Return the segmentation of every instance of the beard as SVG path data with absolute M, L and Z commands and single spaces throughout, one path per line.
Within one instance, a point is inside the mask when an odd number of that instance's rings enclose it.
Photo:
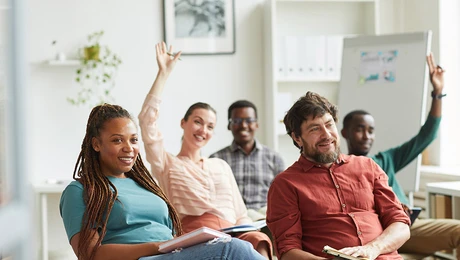
M 336 145 L 334 151 L 323 153 L 315 149 L 313 149 L 306 145 L 303 146 L 303 155 L 307 158 L 309 158 L 315 162 L 322 164 L 332 163 L 336 161 L 341 152 L 340 153 L 340 149 L 339 145 L 336 139 L 335 143 Z

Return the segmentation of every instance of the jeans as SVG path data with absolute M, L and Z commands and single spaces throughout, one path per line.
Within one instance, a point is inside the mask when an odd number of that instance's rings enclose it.
M 250 243 L 236 238 L 231 238 L 231 240 L 220 239 L 216 241 L 204 243 L 171 252 L 171 253 L 138 258 L 141 260 L 209 260 L 215 260 L 219 259 L 226 260 L 264 260 L 265 258 L 256 251 L 255 251 Z

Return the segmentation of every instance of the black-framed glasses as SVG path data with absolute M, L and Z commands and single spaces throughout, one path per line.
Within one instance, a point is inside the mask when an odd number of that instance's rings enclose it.
M 231 118 L 230 120 L 229 118 L 229 123 L 233 125 L 239 125 L 243 123 L 243 122 L 247 122 L 245 123 L 249 124 L 257 122 L 257 118 Z

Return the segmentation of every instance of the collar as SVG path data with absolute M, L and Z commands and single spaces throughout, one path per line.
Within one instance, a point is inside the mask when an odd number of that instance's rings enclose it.
M 322 168 L 321 164 L 316 163 L 309 160 L 302 155 L 301 154 L 297 162 L 298 163 L 299 163 L 304 172 L 308 172 L 310 170 L 314 167 L 318 168 Z M 344 164 L 349 162 L 349 155 L 340 154 L 336 161 L 331 165 L 331 169 L 333 167 L 337 167 Z
M 236 152 L 238 150 L 244 151 L 243 150 L 233 139 L 231 146 L 230 144 L 230 148 L 232 152 Z M 254 149 L 251 152 L 255 150 L 262 150 L 262 148 L 263 148 L 261 143 L 256 139 L 254 139 L 255 145 Z

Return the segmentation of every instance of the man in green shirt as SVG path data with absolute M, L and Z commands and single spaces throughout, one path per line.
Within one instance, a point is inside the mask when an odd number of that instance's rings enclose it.
M 444 84 L 443 75 L 444 71 L 440 66 L 436 66 L 432 53 L 427 57 L 427 61 L 430 73 L 430 78 L 433 88 L 432 95 L 433 99 L 428 117 L 425 123 L 421 128 L 418 134 L 408 141 L 399 146 L 378 153 L 371 157 L 386 173 L 389 178 L 389 184 L 399 199 L 402 203 L 408 205 L 409 201 L 400 185 L 396 179 L 395 174 L 415 159 L 436 137 L 440 124 L 442 112 L 442 98 L 446 95 L 442 93 Z M 398 251 L 402 253 L 412 253 L 431 254 L 439 250 L 452 249 L 457 249 L 457 259 L 460 260 L 460 220 L 444 219 L 418 219 L 411 227 L 411 237 Z M 356 110 L 347 114 L 343 121 L 343 128 L 341 133 L 347 142 L 349 154 L 367 156 L 372 146 L 375 137 L 374 130 L 374 118 L 367 112 L 363 110 Z

